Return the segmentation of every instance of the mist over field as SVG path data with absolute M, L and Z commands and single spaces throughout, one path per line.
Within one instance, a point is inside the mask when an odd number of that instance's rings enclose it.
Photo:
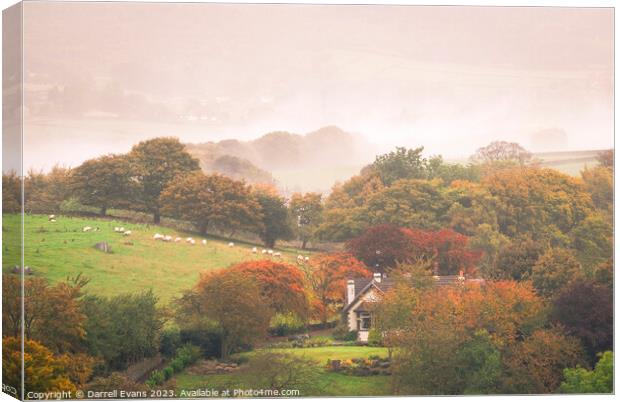
M 612 147 L 613 117 L 613 13 L 607 9 L 366 6 L 254 5 L 96 4 L 29 3 L 25 5 L 25 136 L 25 167 L 46 170 L 57 163 L 72 167 L 100 154 L 125 152 L 138 141 L 159 136 L 175 136 L 185 143 L 202 143 L 234 139 L 249 142 L 276 130 L 303 135 L 332 124 L 351 134 L 357 143 L 370 145 L 376 155 L 398 146 L 425 146 L 427 153 L 462 159 L 493 140 L 515 141 L 534 152 L 602 149 Z M 338 158 L 358 166 L 356 156 L 346 153 Z

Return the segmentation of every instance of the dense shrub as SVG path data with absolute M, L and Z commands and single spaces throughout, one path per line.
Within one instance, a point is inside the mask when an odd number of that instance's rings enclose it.
M 286 314 L 277 314 L 273 317 L 271 321 L 271 325 L 269 330 L 272 335 L 279 336 L 285 336 L 302 332 L 306 330 L 304 322 L 296 315 L 292 313 Z
M 202 351 L 203 357 L 207 358 L 212 357 L 220 357 L 221 351 L 221 334 L 219 330 L 215 328 L 211 329 L 204 329 L 189 328 L 180 330 L 180 340 L 181 344 L 190 344 L 198 346 Z
M 164 356 L 169 358 L 175 355 L 178 348 L 182 345 L 181 336 L 180 332 L 178 328 L 168 328 L 163 331 L 161 335 L 159 352 Z
M 333 334 L 334 339 L 347 342 L 348 341 L 353 341 L 357 340 L 358 335 L 357 331 L 351 331 L 345 323 L 341 323 L 334 329 Z

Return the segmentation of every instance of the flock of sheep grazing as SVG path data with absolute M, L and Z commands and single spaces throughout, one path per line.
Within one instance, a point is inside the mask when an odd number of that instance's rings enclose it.
M 189 244 L 194 245 L 196 244 L 196 240 L 191 237 L 187 237 L 184 239 L 180 237 L 173 237 L 165 234 L 155 233 L 152 240 L 167 242 L 172 242 L 179 243 L 184 241 Z M 272 249 L 262 249 L 261 254 L 276 258 L 282 258 L 282 253 L 273 251 Z M 114 232 L 122 234 L 124 236 L 129 236 L 133 233 L 131 230 L 127 230 L 123 227 L 114 227 Z M 309 262 L 309 257 L 307 256 L 298 255 L 296 260 L 299 265 Z M 86 226 L 82 228 L 82 232 L 100 231 L 99 227 Z M 56 222 L 56 215 L 49 215 L 47 219 L 51 222 Z M 258 247 L 253 247 L 250 251 L 254 254 L 258 254 L 259 252 Z M 235 247 L 235 242 L 229 242 L 227 247 L 231 248 Z M 207 240 L 202 238 L 201 243 L 205 247 L 207 244 Z

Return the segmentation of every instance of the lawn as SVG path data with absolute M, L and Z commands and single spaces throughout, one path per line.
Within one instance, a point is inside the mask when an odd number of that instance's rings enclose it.
M 318 381 L 316 394 L 303 396 L 367 396 L 390 395 L 390 376 L 354 376 L 326 371 L 322 371 Z M 307 356 L 322 364 L 326 363 L 328 359 L 338 359 L 365 358 L 375 355 L 387 357 L 387 349 L 380 347 L 354 346 L 329 346 L 327 347 L 279 349 L 271 349 L 275 353 L 283 352 Z M 173 377 L 178 395 L 181 390 L 188 391 L 198 389 L 214 389 L 218 390 L 243 387 L 244 380 L 247 375 L 241 369 L 240 371 L 228 374 L 204 375 L 191 374 L 184 372 Z M 244 353 L 251 359 L 254 352 Z
M 387 348 L 381 347 L 359 346 L 326 346 L 324 347 L 298 348 L 285 348 L 271 349 L 271 351 L 281 353 L 289 353 L 306 357 L 314 360 L 322 364 L 326 363 L 328 359 L 335 360 L 345 360 L 355 358 L 368 358 L 371 356 L 387 357 Z M 248 352 L 246 353 L 250 358 L 254 352 Z
M 362 377 L 354 376 L 324 371 L 319 377 L 317 386 L 318 392 L 314 395 L 299 395 L 303 396 L 373 396 L 390 395 L 390 376 L 370 376 Z M 244 373 L 240 373 L 211 375 L 207 376 L 184 373 L 175 376 L 177 396 L 182 390 L 189 391 L 199 389 L 212 389 L 221 390 L 233 387 L 237 388 L 239 384 L 243 384 Z
M 240 261 L 266 258 L 261 254 L 253 254 L 251 250 L 253 246 L 263 249 L 260 245 L 235 241 L 235 246 L 231 248 L 225 240 L 207 237 L 207 246 L 201 244 L 202 237 L 193 234 L 151 225 L 129 223 L 116 220 L 81 218 L 59 216 L 56 223 L 48 221 L 47 216 L 37 215 L 27 215 L 24 222 L 25 242 L 24 247 L 25 265 L 33 268 L 35 274 L 49 278 L 53 283 L 81 273 L 91 280 L 87 288 L 88 292 L 106 296 L 152 289 L 164 303 L 179 295 L 181 291 L 195 284 L 201 272 L 227 267 Z M 4 213 L 3 218 L 3 272 L 8 272 L 19 260 L 19 215 Z M 184 241 L 179 243 L 166 243 L 152 239 L 156 232 L 178 237 L 193 237 L 198 244 L 192 246 Z M 283 261 L 294 262 L 299 251 L 292 249 L 281 250 Z M 95 243 L 105 241 L 111 244 L 112 254 L 107 254 L 94 248 Z M 131 235 L 125 237 L 113 230 L 118 226 L 132 231 Z M 100 231 L 82 232 L 84 226 L 98 227 Z

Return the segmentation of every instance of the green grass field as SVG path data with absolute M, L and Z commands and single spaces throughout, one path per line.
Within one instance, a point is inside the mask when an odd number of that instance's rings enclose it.
M 384 376 L 372 376 L 360 377 L 331 372 L 323 371 L 318 379 L 317 394 L 301 396 L 377 396 L 390 394 L 390 377 Z M 322 364 L 326 363 L 328 359 L 337 359 L 366 358 L 373 355 L 377 355 L 383 357 L 387 356 L 387 349 L 379 347 L 355 346 L 335 346 L 326 347 L 295 349 L 274 349 L 273 352 L 282 352 L 303 355 Z M 228 389 L 233 383 L 236 388 L 243 383 L 246 375 L 241 369 L 240 371 L 228 374 L 204 375 L 191 374 L 186 371 L 173 377 L 178 394 L 181 390 L 208 389 Z M 245 354 L 251 358 L 254 352 L 249 352 Z
M 272 349 L 273 352 L 282 353 L 288 353 L 305 357 L 316 361 L 321 364 L 326 364 L 328 359 L 335 360 L 333 359 L 345 360 L 355 358 L 368 358 L 371 356 L 387 357 L 387 348 L 381 347 L 359 346 L 327 346 L 323 347 L 297 348 L 284 348 Z M 254 351 L 245 353 L 250 358 L 255 353 Z
M 153 225 L 136 224 L 113 220 L 59 216 L 56 223 L 49 222 L 46 215 L 27 215 L 24 224 L 25 241 L 24 248 L 25 265 L 33 268 L 34 273 L 55 282 L 81 273 L 91 280 L 86 290 L 90 293 L 106 296 L 152 289 L 164 303 L 195 284 L 201 272 L 222 268 L 241 261 L 266 258 L 260 253 L 261 245 L 238 242 L 232 248 L 228 246 L 228 241 L 207 237 L 207 246 L 200 244 L 203 237 Z M 19 215 L 3 214 L 4 253 L 3 258 L 3 271 L 8 272 L 19 260 Z M 192 246 L 184 241 L 179 243 L 155 241 L 152 237 L 156 232 L 178 237 L 193 237 L 198 244 Z M 283 249 L 282 261 L 295 262 L 298 251 L 294 249 Z M 94 248 L 95 243 L 106 241 L 111 245 L 112 253 L 107 254 Z M 133 231 L 130 236 L 125 237 L 113 230 L 117 226 Z M 84 226 L 99 227 L 100 231 L 82 232 Z M 259 250 L 259 254 L 253 254 L 251 250 L 255 245 Z

